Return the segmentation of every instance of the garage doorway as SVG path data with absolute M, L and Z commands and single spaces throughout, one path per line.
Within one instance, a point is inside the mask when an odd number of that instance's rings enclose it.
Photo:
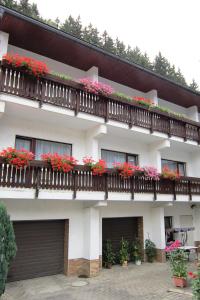
M 130 243 L 128 244 L 130 244 L 138 238 L 140 241 L 142 246 L 143 244 L 143 218 L 141 217 L 120 217 L 118 218 L 103 218 L 102 221 L 102 239 L 103 243 L 107 240 L 111 240 L 114 252 L 118 252 L 120 247 L 120 242 L 122 238 L 122 237 Z
M 68 238 L 68 220 L 50 220 L 46 221 L 26 221 L 14 222 L 14 229 L 16 238 L 17 248 L 18 248 L 16 257 L 15 258 L 11 265 L 8 276 L 8 281 L 14 281 L 28 279 L 37 277 L 46 276 L 62 273 L 64 273 L 64 258 L 66 255 L 64 247 L 69 246 L 65 244 L 68 239 L 64 238 L 66 234 Z

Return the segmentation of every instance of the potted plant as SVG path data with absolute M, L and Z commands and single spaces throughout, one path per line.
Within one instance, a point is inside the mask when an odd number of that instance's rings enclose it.
M 200 263 L 198 263 L 197 266 L 197 272 L 189 272 L 188 274 L 189 276 L 192 280 L 192 287 L 193 299 L 196 300 L 200 300 Z
M 103 245 L 103 264 L 106 268 L 111 269 L 112 266 L 115 262 L 115 255 L 112 248 L 112 244 L 110 240 L 106 240 Z
M 168 247 L 167 246 L 165 250 L 168 255 L 168 256 L 170 263 L 173 280 L 175 286 L 178 287 L 186 287 L 187 283 L 187 255 L 185 251 L 179 248 L 181 245 L 180 241 L 177 240 Z
M 93 93 L 97 95 L 103 95 L 107 96 L 112 94 L 113 92 L 113 88 L 110 86 L 106 84 L 100 82 L 89 80 L 91 79 L 85 78 L 83 78 L 78 81 L 83 85 L 83 87 L 86 92 Z
M 106 174 L 106 171 L 107 165 L 105 160 L 101 159 L 99 161 L 95 162 L 92 158 L 93 157 L 84 157 L 83 160 L 84 166 L 89 167 L 92 171 L 93 175 L 97 175 L 102 176 L 105 172 Z
M 12 54 L 8 53 L 4 55 L 2 61 L 3 65 L 12 67 L 13 68 L 17 70 L 21 71 L 30 75 L 34 77 L 40 77 L 46 75 L 49 71 L 47 65 L 43 62 L 29 57 L 18 55 L 20 54 Z
M 46 154 L 42 154 L 42 160 L 47 161 L 51 166 L 53 170 L 54 171 L 58 171 L 66 173 L 70 172 L 74 167 L 77 163 L 77 161 L 74 157 L 66 155 L 60 155 L 57 153 L 52 153 L 54 154 L 48 153 Z
M 173 180 L 176 180 L 180 178 L 180 174 L 179 176 L 178 172 L 170 170 L 168 166 L 164 166 L 162 169 L 162 173 L 161 174 L 162 178 Z
M 149 239 L 146 239 L 145 242 L 145 252 L 147 257 L 147 261 L 151 263 L 153 263 L 154 259 L 155 261 L 156 255 L 156 247 L 154 243 Z
M 131 251 L 132 259 L 136 265 L 139 265 L 137 266 L 141 265 L 142 261 L 141 260 L 142 253 L 141 246 L 139 239 L 136 239 L 132 244 Z
M 123 236 L 120 243 L 119 258 L 120 264 L 124 267 L 126 267 L 128 265 L 129 251 L 129 245 L 128 241 L 123 239 Z
M 17 150 L 17 149 L 10 147 L 8 147 L 0 152 L 0 157 L 2 157 L 5 161 L 7 163 L 14 166 L 18 169 L 20 168 L 24 168 L 29 165 L 29 162 L 34 159 L 34 154 L 24 149 Z

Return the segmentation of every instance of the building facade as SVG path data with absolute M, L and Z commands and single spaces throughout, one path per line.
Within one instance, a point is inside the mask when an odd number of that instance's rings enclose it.
M 95 276 L 100 272 L 102 257 L 102 242 L 109 237 L 117 246 L 122 236 L 132 242 L 137 236 L 143 245 L 146 238 L 150 238 L 156 245 L 158 261 L 165 261 L 164 249 L 166 245 L 166 227 L 194 227 L 194 231 L 188 232 L 187 245 L 193 245 L 200 241 L 200 181 L 199 177 L 200 157 L 200 125 L 199 120 L 200 98 L 199 94 L 101 50 L 49 26 L 5 8 L 1 6 L 0 47 L 0 59 L 7 53 L 15 53 L 45 62 L 52 72 L 70 76 L 73 80 L 67 81 L 54 75 L 48 75 L 40 79 L 32 79 L 24 73 L 1 64 L 0 95 L 0 150 L 10 147 L 24 148 L 35 153 L 35 159 L 26 171 L 16 170 L 0 160 L 0 199 L 5 203 L 14 225 L 18 249 L 17 256 L 11 268 L 9 280 L 17 280 L 54 274 L 63 272 L 67 275 L 78 275 Z M 113 162 L 128 162 L 142 166 L 155 166 L 160 173 L 165 165 L 178 172 L 181 177 L 177 181 L 161 179 L 157 182 L 142 178 L 123 179 L 112 172 Z M 92 80 L 108 84 L 116 91 L 130 96 L 149 98 L 157 105 L 175 112 L 177 115 L 143 107 L 112 95 L 101 97 L 85 92 L 75 80 L 86 77 Z M 60 174 L 49 169 L 41 159 L 41 154 L 47 152 L 55 152 L 71 154 L 80 162 L 74 174 Z M 91 172 L 81 167 L 84 156 L 91 156 L 94 160 L 105 159 L 110 169 L 110 173 L 94 177 Z

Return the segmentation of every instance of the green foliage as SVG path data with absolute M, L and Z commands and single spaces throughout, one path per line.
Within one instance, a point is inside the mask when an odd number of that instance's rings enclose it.
M 113 96 L 116 96 L 124 100 L 130 101 L 134 101 L 133 100 L 132 98 L 128 96 L 123 93 L 117 92 L 112 93 Z
M 128 241 L 123 239 L 123 236 L 120 243 L 119 258 L 120 264 L 122 264 L 127 261 L 128 261 L 129 255 L 129 245 Z
M 174 277 L 185 278 L 186 280 L 187 276 L 187 255 L 184 250 L 180 249 L 177 248 L 177 249 L 170 252 L 169 257 L 169 258 L 171 269 L 172 274 Z
M 72 80 L 73 80 L 72 77 L 69 76 L 64 74 L 59 73 L 52 71 L 51 74 L 52 75 L 64 80 L 69 80 L 67 81 Z
M 149 239 L 146 239 L 145 242 L 145 252 L 147 257 L 147 261 L 152 263 L 155 260 L 156 256 L 156 247 L 154 243 Z
M 140 239 L 136 239 L 131 245 L 130 250 L 131 258 L 134 262 L 138 261 L 142 259 L 142 249 L 141 244 L 139 240 Z
M 101 46 L 101 38 L 98 31 L 96 27 L 94 27 L 91 23 L 86 27 L 84 28 L 82 32 L 82 36 L 83 40 L 85 40 L 87 42 L 97 46 Z
M 75 19 L 70 15 L 60 27 L 60 29 L 72 35 L 73 35 L 78 38 L 82 38 L 82 26 L 80 17 L 79 15 L 77 19 Z
M 115 55 L 116 51 L 115 44 L 112 38 L 108 35 L 107 31 L 104 31 L 101 37 L 101 40 L 102 48 L 109 52 L 114 53 Z
M 197 91 L 199 90 L 199 87 L 195 80 L 193 79 L 189 86 L 192 90 Z
M 9 266 L 13 258 L 15 257 L 17 248 L 16 245 L 15 241 L 15 237 L 12 223 L 11 223 L 9 215 L 8 215 L 5 207 L 1 202 L 0 205 L 0 296 L 4 293 L 5 287 Z
M 103 265 L 106 267 L 108 267 L 114 264 L 115 262 L 115 255 L 112 248 L 112 244 L 110 240 L 106 240 L 103 245 Z
M 198 268 L 196 274 L 195 272 L 196 277 L 195 275 L 192 281 L 192 287 L 193 299 L 196 300 L 200 300 L 200 265 L 198 265 Z

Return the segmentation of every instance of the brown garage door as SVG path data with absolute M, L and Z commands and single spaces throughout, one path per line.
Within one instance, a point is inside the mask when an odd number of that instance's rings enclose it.
M 16 241 L 18 249 L 16 257 L 12 263 L 9 273 L 8 277 L 8 281 L 14 281 L 32 278 L 37 277 L 63 273 L 64 265 L 64 227 L 65 221 L 61 220 L 55 220 L 53 221 L 34 221 L 18 222 L 14 222 L 14 228 L 16 237 Z
M 103 242 L 108 239 L 112 241 L 112 243 L 114 251 L 118 251 L 120 246 L 120 242 L 122 237 L 130 243 L 134 241 L 137 236 L 138 238 L 138 218 L 136 217 L 124 217 L 122 218 L 104 218 L 102 221 L 102 230 Z

